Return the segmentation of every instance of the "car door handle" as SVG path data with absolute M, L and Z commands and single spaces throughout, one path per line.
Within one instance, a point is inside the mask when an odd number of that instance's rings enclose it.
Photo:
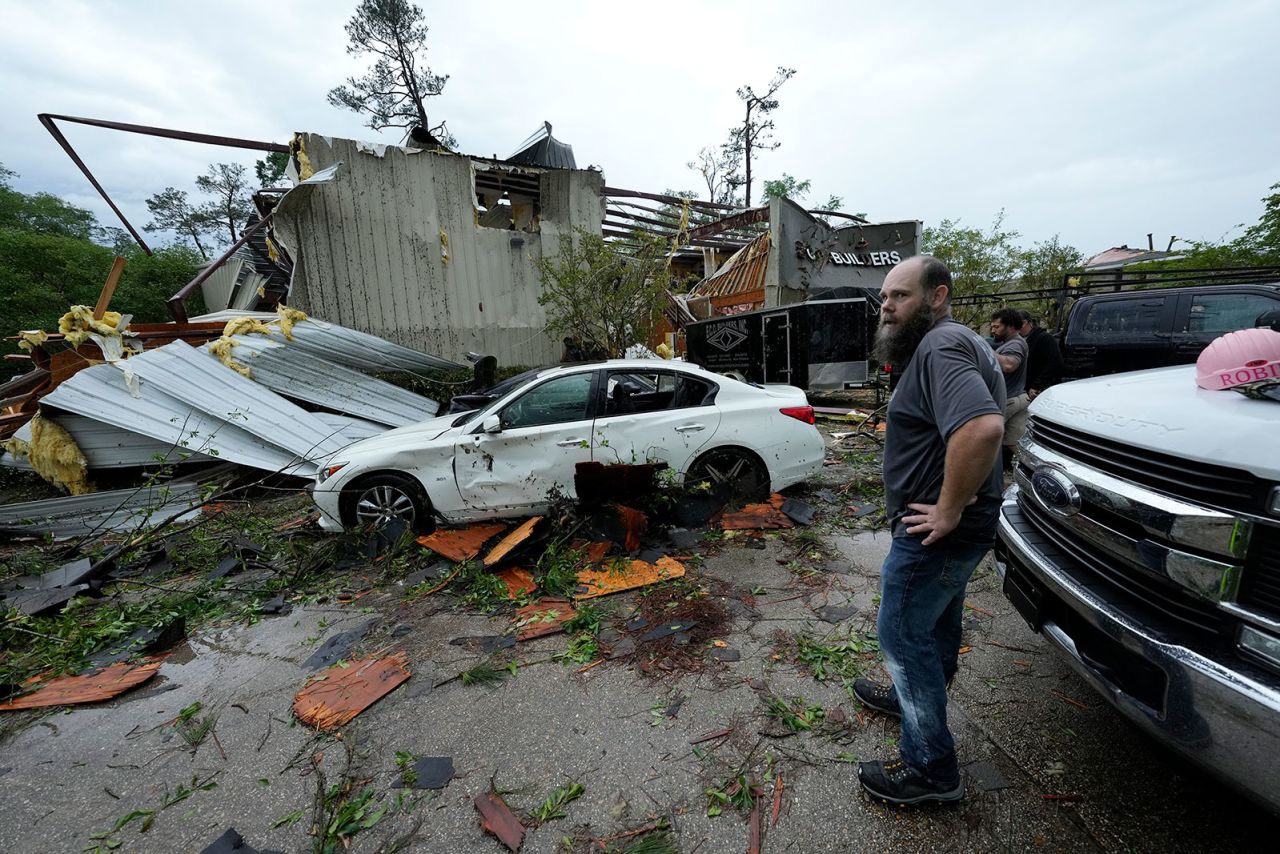
M 690 424 L 680 425 L 674 428 L 678 432 L 684 433 L 701 431 L 705 429 L 704 424 Z
M 562 447 L 574 447 L 586 445 L 586 440 L 581 438 L 569 438 L 556 442 L 557 446 Z

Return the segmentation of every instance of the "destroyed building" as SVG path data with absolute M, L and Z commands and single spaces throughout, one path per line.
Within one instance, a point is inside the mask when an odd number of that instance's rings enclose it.
M 599 235 L 604 214 L 603 175 L 597 170 L 572 168 L 572 151 L 546 134 L 506 161 L 433 150 L 377 145 L 310 134 L 299 134 L 294 145 L 301 180 L 333 168 L 330 179 L 303 185 L 286 195 L 274 213 L 274 235 L 295 262 L 288 304 L 307 312 L 423 351 L 457 357 L 470 351 L 495 355 L 501 364 L 539 365 L 559 360 L 562 345 L 545 331 L 546 315 L 539 302 L 538 260 L 556 254 L 561 236 L 582 228 Z

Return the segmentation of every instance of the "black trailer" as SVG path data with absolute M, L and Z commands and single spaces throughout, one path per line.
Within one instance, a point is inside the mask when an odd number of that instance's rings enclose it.
M 825 296 L 803 302 L 690 323 L 685 326 L 687 359 L 709 370 L 762 384 L 779 383 L 811 390 L 841 390 L 871 386 L 877 379 L 869 356 L 878 319 L 879 304 L 868 295 L 832 298 Z

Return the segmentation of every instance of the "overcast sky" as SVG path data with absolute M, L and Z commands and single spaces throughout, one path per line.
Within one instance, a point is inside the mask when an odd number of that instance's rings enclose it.
M 699 187 L 700 177 L 684 167 L 701 147 L 721 142 L 740 113 L 736 87 L 765 84 L 779 65 L 797 68 L 774 115 L 781 148 L 758 157 L 757 175 L 809 178 L 818 198 L 833 192 L 874 220 L 959 218 L 966 225 L 987 226 L 1000 208 L 1025 245 L 1056 235 L 1088 254 L 1119 244 L 1144 245 L 1149 231 L 1161 249 L 1171 236 L 1217 240 L 1258 219 L 1267 188 L 1280 179 L 1280 1 L 995 3 L 913 2 L 541 2 L 486 2 L 426 3 L 431 68 L 452 75 L 442 96 L 429 102 L 432 120 L 445 119 L 465 152 L 505 157 L 545 119 L 583 165 L 600 165 L 610 185 L 652 191 Z M 51 191 L 115 224 L 109 210 L 35 119 L 42 110 L 286 143 L 295 129 L 396 143 L 400 137 L 368 130 L 357 115 L 328 106 L 325 93 L 365 64 L 346 55 L 344 26 L 355 0 L 221 0 L 215 3 L 180 0 L 0 0 L 0 162 L 20 173 L 19 189 Z M 137 226 L 148 221 L 143 199 L 169 185 L 187 189 L 210 162 L 255 160 L 249 153 L 65 125 L 69 139 Z

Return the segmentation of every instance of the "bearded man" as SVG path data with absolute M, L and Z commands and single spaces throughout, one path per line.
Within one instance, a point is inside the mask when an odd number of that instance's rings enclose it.
M 950 317 L 951 274 L 945 264 L 929 256 L 915 256 L 894 267 L 885 279 L 874 355 L 881 361 L 906 366 L 889 404 L 883 469 L 887 516 L 892 528 L 892 545 L 882 567 L 878 634 L 892 686 L 857 679 L 853 690 L 863 705 L 901 718 L 900 757 L 891 760 L 860 763 L 860 784 L 872 795 L 894 804 L 959 800 L 965 793 L 953 739 L 946 722 L 947 688 L 957 671 L 965 588 L 975 568 L 994 543 L 1002 489 L 1000 451 L 1006 395 L 1002 371 L 987 341 Z

